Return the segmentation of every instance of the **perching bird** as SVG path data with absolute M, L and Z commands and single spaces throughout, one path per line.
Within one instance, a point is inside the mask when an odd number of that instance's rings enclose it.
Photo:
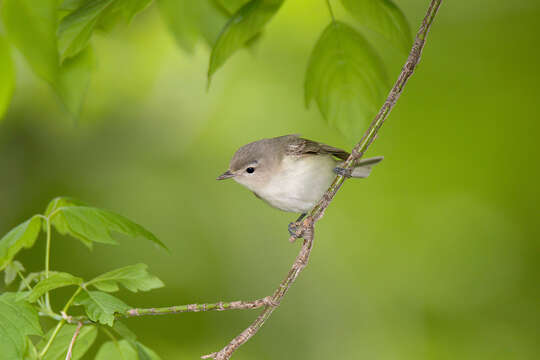
M 230 162 L 229 169 L 216 179 L 221 180 L 231 178 L 249 189 L 258 197 L 274 207 L 284 211 L 302 213 L 297 222 L 301 220 L 305 215 L 321 198 L 330 185 L 337 174 L 357 178 L 365 178 L 370 174 L 372 166 L 380 162 L 384 157 L 375 157 L 359 161 L 354 168 L 348 171 L 340 167 L 343 161 L 349 157 L 349 153 L 341 149 L 299 137 L 295 135 L 288 135 L 268 139 L 264 139 L 247 144 L 238 149 Z

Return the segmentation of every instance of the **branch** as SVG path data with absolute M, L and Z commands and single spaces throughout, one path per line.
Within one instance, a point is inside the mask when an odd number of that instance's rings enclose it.
M 77 337 L 83 325 L 83 323 L 81 322 L 79 322 L 75 332 L 70 343 L 66 356 L 65 360 L 70 360 L 72 356 L 72 351 Z
M 303 237 L 304 241 L 301 249 L 288 274 L 271 297 L 272 304 L 265 306 L 263 311 L 250 326 L 233 339 L 220 351 L 203 356 L 203 359 L 228 360 L 235 351 L 257 333 L 271 315 L 301 271 L 307 264 L 313 243 L 314 235 L 314 224 L 320 219 L 346 178 L 338 175 L 330 187 L 303 222 L 298 225 L 297 236 L 293 236 L 292 240 L 298 237 Z M 430 28 L 442 0 L 432 0 L 418 32 L 407 60 L 396 82 L 392 88 L 385 102 L 360 141 L 353 149 L 343 168 L 350 169 L 356 161 L 362 158 L 375 139 L 378 132 L 400 96 L 407 81 L 413 73 L 420 60 L 421 54 Z
M 229 310 L 252 309 L 257 309 L 262 307 L 272 305 L 271 297 L 267 297 L 249 302 L 241 301 L 212 303 L 208 304 L 193 304 L 173 306 L 169 307 L 151 308 L 136 308 L 128 310 L 125 314 L 120 315 L 121 316 L 131 317 L 149 315 L 163 315 L 180 313 L 191 312 L 222 311 Z

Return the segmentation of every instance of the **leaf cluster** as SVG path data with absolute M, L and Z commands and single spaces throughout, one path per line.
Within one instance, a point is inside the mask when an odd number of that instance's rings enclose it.
M 112 234 L 119 233 L 133 238 L 142 237 L 162 248 L 167 248 L 155 235 L 140 225 L 114 212 L 92 207 L 72 198 L 60 197 L 52 200 L 43 214 L 37 214 L 14 228 L 0 239 L 0 270 L 4 270 L 5 286 L 12 286 L 16 278 L 20 278 L 18 290 L 0 294 L 0 354 L 7 359 L 35 360 L 42 359 L 64 359 L 77 331 L 76 341 L 73 345 L 71 359 L 80 359 L 96 341 L 98 331 L 103 331 L 111 340 L 102 344 L 95 359 L 159 359 L 158 355 L 139 342 L 134 334 L 117 320 L 125 315 L 131 307 L 111 293 L 117 293 L 123 288 L 132 292 L 153 290 L 165 286 L 160 279 L 149 273 L 145 264 L 135 264 L 112 270 L 88 280 L 65 272 L 49 271 L 47 262 L 44 271 L 24 275 L 25 267 L 15 259 L 22 249 L 33 247 L 41 232 L 45 233 L 47 242 L 51 242 L 51 232 L 53 227 L 60 233 L 81 241 L 91 249 L 94 243 L 119 244 Z M 66 287 L 74 288 L 74 292 L 60 312 L 53 310 L 48 297 L 57 290 Z M 40 315 L 58 320 L 56 326 L 43 332 L 39 321 Z M 85 314 L 81 316 L 69 316 L 68 311 L 78 309 Z M 47 256 L 50 247 L 46 246 Z
M 118 24 L 131 22 L 134 16 L 151 5 L 154 0 L 40 0 L 37 6 L 33 0 L 4 0 L 1 10 L 5 36 L 0 35 L 0 118 L 8 106 L 14 87 L 14 71 L 10 53 L 11 44 L 19 50 L 35 74 L 50 84 L 70 113 L 75 117 L 80 113 L 95 61 L 91 40 L 96 31 L 108 32 Z M 331 20 L 314 47 L 307 66 L 304 86 L 306 106 L 314 101 L 329 124 L 352 138 L 358 138 L 366 121 L 374 115 L 389 88 L 384 66 L 375 49 L 356 28 L 336 19 L 331 6 L 335 1 L 327 0 Z M 216 72 L 237 50 L 250 46 L 259 40 L 266 26 L 282 7 L 284 0 L 156 0 L 160 15 L 181 48 L 190 53 L 198 41 L 202 40 L 211 47 L 208 70 L 208 85 Z M 375 31 L 401 51 L 408 51 L 411 43 L 411 33 L 404 13 L 390 0 L 340 0 L 341 5 L 354 19 L 357 25 Z

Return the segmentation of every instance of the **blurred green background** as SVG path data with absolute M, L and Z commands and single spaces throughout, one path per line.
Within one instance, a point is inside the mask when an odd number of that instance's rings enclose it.
M 539 134 L 540 3 L 536 0 L 522 1 L 444 1 L 429 37 L 421 64 L 368 155 L 385 155 L 385 162 L 365 181 L 348 181 L 316 228 L 316 241 L 310 264 L 260 333 L 237 352 L 234 359 L 539 359 L 540 351 Z M 51 268 L 89 277 L 120 266 L 144 261 L 167 285 L 151 293 L 121 294 L 129 305 L 141 307 L 259 298 L 270 294 L 285 275 L 300 245 L 287 242 L 287 223 L 297 216 L 273 210 L 236 183 L 215 181 L 238 146 L 260 138 L 293 133 L 341 147 L 352 147 L 340 134 L 327 126 L 315 107 L 306 110 L 303 103 L 303 79 L 310 50 L 329 19 L 324 1 L 287 1 L 253 50 L 239 52 L 216 74 L 209 92 L 205 91 L 209 49 L 200 43 L 191 55 L 180 50 L 153 5 L 128 26 L 93 38 L 98 61 L 80 121 L 74 124 L 48 87 L 31 73 L 21 56 L 17 56 L 17 86 L 12 104 L 0 127 L 0 230 L 2 234 L 34 213 L 42 212 L 50 198 L 64 194 L 124 214 L 154 231 L 172 250 L 171 256 L 142 241 L 124 240 L 120 247 L 98 246 L 90 253 L 76 240 L 53 236 Z M 193 359 L 221 348 L 257 317 L 255 310 L 139 318 L 125 321 L 145 342 L 165 359 Z M 411 0 L 398 2 L 416 31 L 427 6 L 427 1 Z M 44 238 L 20 257 L 30 271 L 42 269 Z M 405 57 L 384 44 L 377 47 L 383 52 L 392 80 L 398 74 Z M 337 17 L 348 19 L 342 9 L 336 8 Z

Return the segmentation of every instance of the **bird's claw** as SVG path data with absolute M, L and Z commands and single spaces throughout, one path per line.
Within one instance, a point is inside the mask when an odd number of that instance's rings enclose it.
M 348 169 L 340 167 L 335 167 L 333 170 L 336 174 L 342 176 L 346 178 L 350 178 L 352 177 L 352 173 L 351 169 Z
M 302 236 L 302 223 L 300 222 L 292 222 L 288 224 L 288 229 L 290 236 L 289 240 L 291 243 Z

